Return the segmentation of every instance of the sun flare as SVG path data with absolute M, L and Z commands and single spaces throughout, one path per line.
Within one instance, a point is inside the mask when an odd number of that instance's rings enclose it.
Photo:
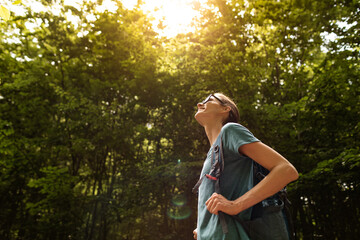
M 191 23 L 194 18 L 200 15 L 198 9 L 199 7 L 207 2 L 207 0 L 142 0 L 141 2 L 140 9 L 152 19 L 152 24 L 154 29 L 160 36 L 169 37 L 173 37 L 180 33 L 187 33 L 195 30 Z M 115 0 L 103 0 L 102 5 L 97 8 L 98 11 L 102 12 L 106 10 L 111 11 L 116 11 L 117 6 L 116 5 Z M 130 10 L 135 8 L 138 4 L 138 0 L 119 0 L 125 8 Z M 73 5 L 73 6 L 82 0 L 65 0 L 64 5 Z M 98 1 L 96 0 L 87 0 L 90 1 Z
M 200 14 L 195 8 L 196 5 L 205 4 L 206 0 L 196 0 L 198 1 L 190 0 L 143 0 L 143 3 L 140 8 L 146 13 L 155 19 L 152 22 L 154 29 L 158 32 L 160 36 L 173 37 L 180 33 L 185 33 L 190 32 L 195 30 L 191 24 L 193 19 Z M 137 0 L 122 0 L 123 5 L 127 8 L 131 9 L 135 7 L 137 3 Z M 158 27 L 162 25 L 162 28 Z
M 111 12 L 115 12 L 117 8 L 116 2 L 119 1 L 123 4 L 124 8 L 131 10 L 137 6 L 138 2 L 141 2 L 140 9 L 150 17 L 154 30 L 161 36 L 170 38 L 175 36 L 180 33 L 194 32 L 195 28 L 191 24 L 194 18 L 200 15 L 199 9 L 206 5 L 207 0 L 128 0 L 103 0 L 101 5 L 96 8 L 98 11 L 103 12 L 107 10 Z M 24 0 L 24 5 L 31 5 L 33 11 L 37 12 L 40 11 L 51 11 L 58 16 L 61 8 L 59 3 L 55 4 L 49 9 L 36 0 Z M 14 12 L 18 15 L 25 15 L 26 9 L 22 6 L 12 4 L 12 0 L 4 0 L 6 6 L 9 10 Z M 62 5 L 68 5 L 79 9 L 83 2 L 97 2 L 97 0 L 64 0 Z M 67 16 L 72 22 L 76 23 L 76 18 L 73 16 Z M 87 16 L 89 17 L 95 19 L 95 16 Z

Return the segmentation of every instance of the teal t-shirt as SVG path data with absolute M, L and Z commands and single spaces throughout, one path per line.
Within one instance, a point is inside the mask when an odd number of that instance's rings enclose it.
M 219 137 L 222 137 L 224 159 L 224 169 L 220 178 L 220 189 L 223 196 L 229 200 L 235 200 L 251 189 L 253 185 L 253 164 L 250 158 L 241 155 L 238 151 L 239 147 L 243 145 L 259 141 L 248 129 L 239 124 L 233 123 L 228 123 L 222 127 Z M 219 219 L 218 215 L 211 214 L 207 209 L 205 203 L 211 196 L 215 192 L 214 181 L 205 178 L 199 188 L 198 203 L 197 240 L 245 240 L 249 239 L 247 235 L 239 222 L 230 217 L 225 215 L 229 230 L 227 234 L 223 234 L 222 228 Z M 209 173 L 211 166 L 211 157 L 213 145 L 211 146 L 203 166 L 202 171 L 200 176 Z M 251 207 L 237 215 L 244 220 L 249 220 L 251 216 Z

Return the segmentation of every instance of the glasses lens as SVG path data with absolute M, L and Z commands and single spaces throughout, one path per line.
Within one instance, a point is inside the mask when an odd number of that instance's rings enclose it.
M 204 104 L 209 101 L 212 95 L 211 94 L 201 103 Z

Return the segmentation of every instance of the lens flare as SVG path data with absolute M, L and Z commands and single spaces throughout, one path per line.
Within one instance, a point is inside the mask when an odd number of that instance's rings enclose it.
M 191 210 L 189 206 L 187 206 L 187 200 L 185 195 L 183 194 L 177 194 L 172 198 L 170 206 L 167 211 L 167 215 L 171 218 L 176 220 L 180 220 L 188 218 L 191 214 Z
M 172 200 L 172 203 L 176 206 L 183 206 L 187 203 L 187 199 L 186 198 L 183 194 L 179 194 L 179 195 L 174 196 Z
M 167 214 L 168 216 L 173 219 L 178 220 L 182 220 L 187 218 L 191 215 L 191 211 L 190 207 L 186 206 L 172 206 L 168 209 Z

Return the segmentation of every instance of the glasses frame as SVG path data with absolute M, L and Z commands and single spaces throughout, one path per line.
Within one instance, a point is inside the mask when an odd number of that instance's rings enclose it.
M 206 104 L 211 98 L 212 97 L 213 97 L 219 101 L 222 105 L 226 105 L 224 102 L 213 94 L 210 94 L 205 100 L 200 103 L 202 104 Z M 232 108 L 229 113 L 230 118 L 233 118 L 234 114 L 233 115 Z
M 206 104 L 211 98 L 212 97 L 213 97 L 219 101 L 222 105 L 225 105 L 225 103 L 220 99 L 213 94 L 210 94 L 205 100 L 200 103 L 202 104 Z

